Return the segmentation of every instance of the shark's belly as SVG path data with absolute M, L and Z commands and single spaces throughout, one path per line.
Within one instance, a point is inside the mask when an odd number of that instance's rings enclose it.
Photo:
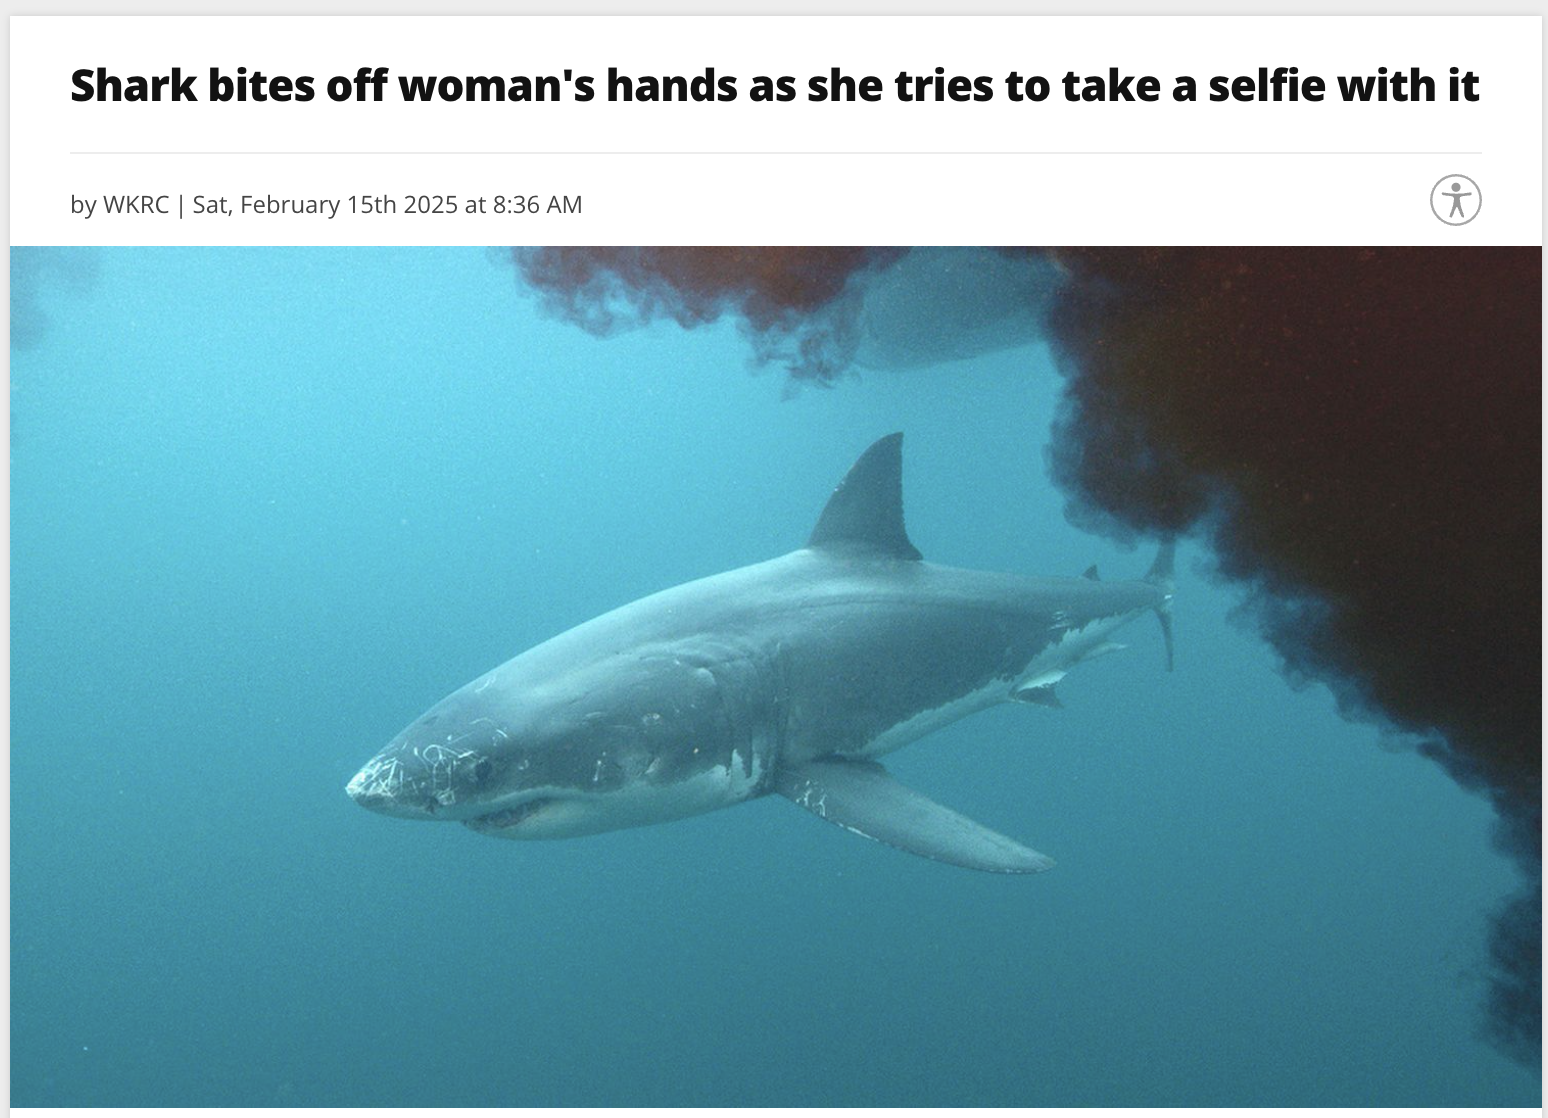
M 804 640 L 792 644 L 786 654 L 789 689 L 786 718 L 784 761 L 794 763 L 826 756 L 873 757 L 889 753 L 955 721 L 1006 700 L 1032 660 L 1047 643 L 1047 628 L 1037 619 L 989 609 L 963 610 L 959 603 L 938 606 L 917 602 L 905 608 L 883 604 L 812 626 Z
M 1012 683 L 996 678 L 988 681 L 985 685 L 958 698 L 946 700 L 937 706 L 922 709 L 894 724 L 866 742 L 859 749 L 844 755 L 875 758 L 895 751 L 918 740 L 951 723 L 986 709 L 1008 699 Z

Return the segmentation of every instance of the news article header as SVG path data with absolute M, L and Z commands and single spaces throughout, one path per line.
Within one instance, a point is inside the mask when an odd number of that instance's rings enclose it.
M 12 20 L 13 237 L 20 243 L 662 243 L 693 244 L 920 243 L 1541 243 L 1541 20 L 1535 17 L 506 17 L 141 17 L 18 17 Z
M 1439 80 L 1417 66 L 1324 78 L 1293 65 L 1259 66 L 1255 73 L 1202 77 L 1127 73 L 1115 66 L 1095 75 L 1067 71 L 1056 77 L 1013 70 L 1004 76 L 949 74 L 942 65 L 925 74 L 902 69 L 890 77 L 849 74 L 837 65 L 805 79 L 789 74 L 738 76 L 708 66 L 693 75 L 628 74 L 610 66 L 602 77 L 566 69 L 560 74 L 393 75 L 388 67 L 364 65 L 351 74 L 288 76 L 239 65 L 233 74 L 211 66 L 206 77 L 174 65 L 169 73 L 119 75 L 102 67 L 77 69 L 72 75 L 72 101 L 308 103 L 323 94 L 332 102 L 463 102 L 520 104 L 550 102 L 732 102 L 744 95 L 753 103 L 809 102 L 987 102 L 999 95 L 1012 102 L 1043 102 L 1055 95 L 1070 103 L 1155 103 L 1165 95 L 1175 102 L 1321 102 L 1330 98 L 1347 102 L 1432 101 L 1479 101 L 1479 75 L 1452 65 Z

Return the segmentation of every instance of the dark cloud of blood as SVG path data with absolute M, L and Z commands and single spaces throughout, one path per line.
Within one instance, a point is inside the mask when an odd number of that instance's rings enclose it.
M 1050 305 L 1064 279 L 1047 256 L 994 249 L 930 248 L 896 249 L 812 248 L 517 248 L 511 256 L 527 286 L 538 294 L 546 311 L 602 336 L 664 317 L 688 329 L 727 317 L 739 323 L 752 345 L 756 364 L 783 364 L 794 384 L 831 384 L 852 367 L 902 369 L 964 357 L 1040 340 Z
M 1250 611 L 1293 675 L 1331 685 L 1347 715 L 1380 720 L 1428 740 L 1426 750 L 1460 782 L 1489 794 L 1499 814 L 1498 843 L 1519 863 L 1531 884 L 1499 912 L 1490 944 L 1490 1032 L 1496 1044 L 1524 1063 L 1539 1061 L 1541 1031 L 1541 252 L 1516 248 L 1000 250 L 997 256 L 1054 268 L 1026 280 L 1033 321 L 1055 343 L 1068 384 L 1051 452 L 1055 476 L 1070 497 L 1071 519 L 1111 533 L 1207 534 L 1222 573 L 1252 588 Z M 865 350 L 867 288 L 895 287 L 877 306 L 909 308 L 892 316 L 949 357 L 970 333 L 962 308 L 984 302 L 979 294 L 906 302 L 896 290 L 912 259 L 890 249 L 575 249 L 515 251 L 516 264 L 553 310 L 598 333 L 663 314 L 688 327 L 730 314 L 745 323 L 763 360 L 784 352 L 794 379 L 829 383 Z M 940 260 L 916 273 L 939 293 Z
M 897 257 L 899 250 L 859 248 L 515 248 L 511 255 L 527 282 L 543 292 L 550 309 L 593 331 L 607 332 L 631 312 L 648 318 L 663 314 L 685 326 L 699 325 L 731 312 L 741 315 L 754 330 L 764 330 L 814 312 L 838 296 L 855 271 Z
M 540 295 L 545 310 L 600 336 L 663 317 L 690 328 L 731 316 L 745 326 L 760 361 L 782 361 L 796 380 L 828 384 L 842 374 L 854 357 L 853 316 L 845 311 L 853 277 L 896 261 L 906 250 L 881 248 L 728 248 L 710 247 L 644 248 L 512 248 L 511 257 L 525 282 Z
M 1068 372 L 1067 404 L 1056 434 L 1052 462 L 1078 521 L 1134 532 L 1207 531 L 1223 572 L 1256 588 L 1252 611 L 1294 674 L 1331 683 L 1346 709 L 1433 739 L 1427 750 L 1461 782 L 1486 790 L 1501 815 L 1499 839 L 1534 883 L 1499 915 L 1491 944 L 1493 1039 L 1524 1062 L 1539 1060 L 1541 1028 L 1541 253 L 1536 248 L 1384 249 L 1103 249 L 1060 252 L 1075 278 L 1050 321 Z

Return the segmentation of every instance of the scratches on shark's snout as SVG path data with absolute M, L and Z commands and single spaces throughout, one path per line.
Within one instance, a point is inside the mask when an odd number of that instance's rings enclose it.
M 396 757 L 382 759 L 368 774 L 364 783 L 370 791 L 391 794 L 401 789 L 403 782 L 402 766 Z
M 473 750 L 459 750 L 439 744 L 432 744 L 424 747 L 416 747 L 414 751 L 427 766 L 428 790 L 433 799 L 442 806 L 451 806 L 457 802 L 457 789 L 455 778 L 458 768 L 472 757 L 475 764 L 482 756 Z
M 404 782 L 402 767 L 396 756 L 382 755 L 372 759 L 349 783 L 346 790 L 351 796 L 367 800 L 374 800 L 379 798 L 394 799 L 401 793 Z

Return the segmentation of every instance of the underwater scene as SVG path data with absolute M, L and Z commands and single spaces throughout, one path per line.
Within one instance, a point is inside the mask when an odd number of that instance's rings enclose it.
M 11 1101 L 18 1106 L 1535 1106 L 1541 1102 L 1541 262 L 1534 250 L 28 249 L 12 249 Z

